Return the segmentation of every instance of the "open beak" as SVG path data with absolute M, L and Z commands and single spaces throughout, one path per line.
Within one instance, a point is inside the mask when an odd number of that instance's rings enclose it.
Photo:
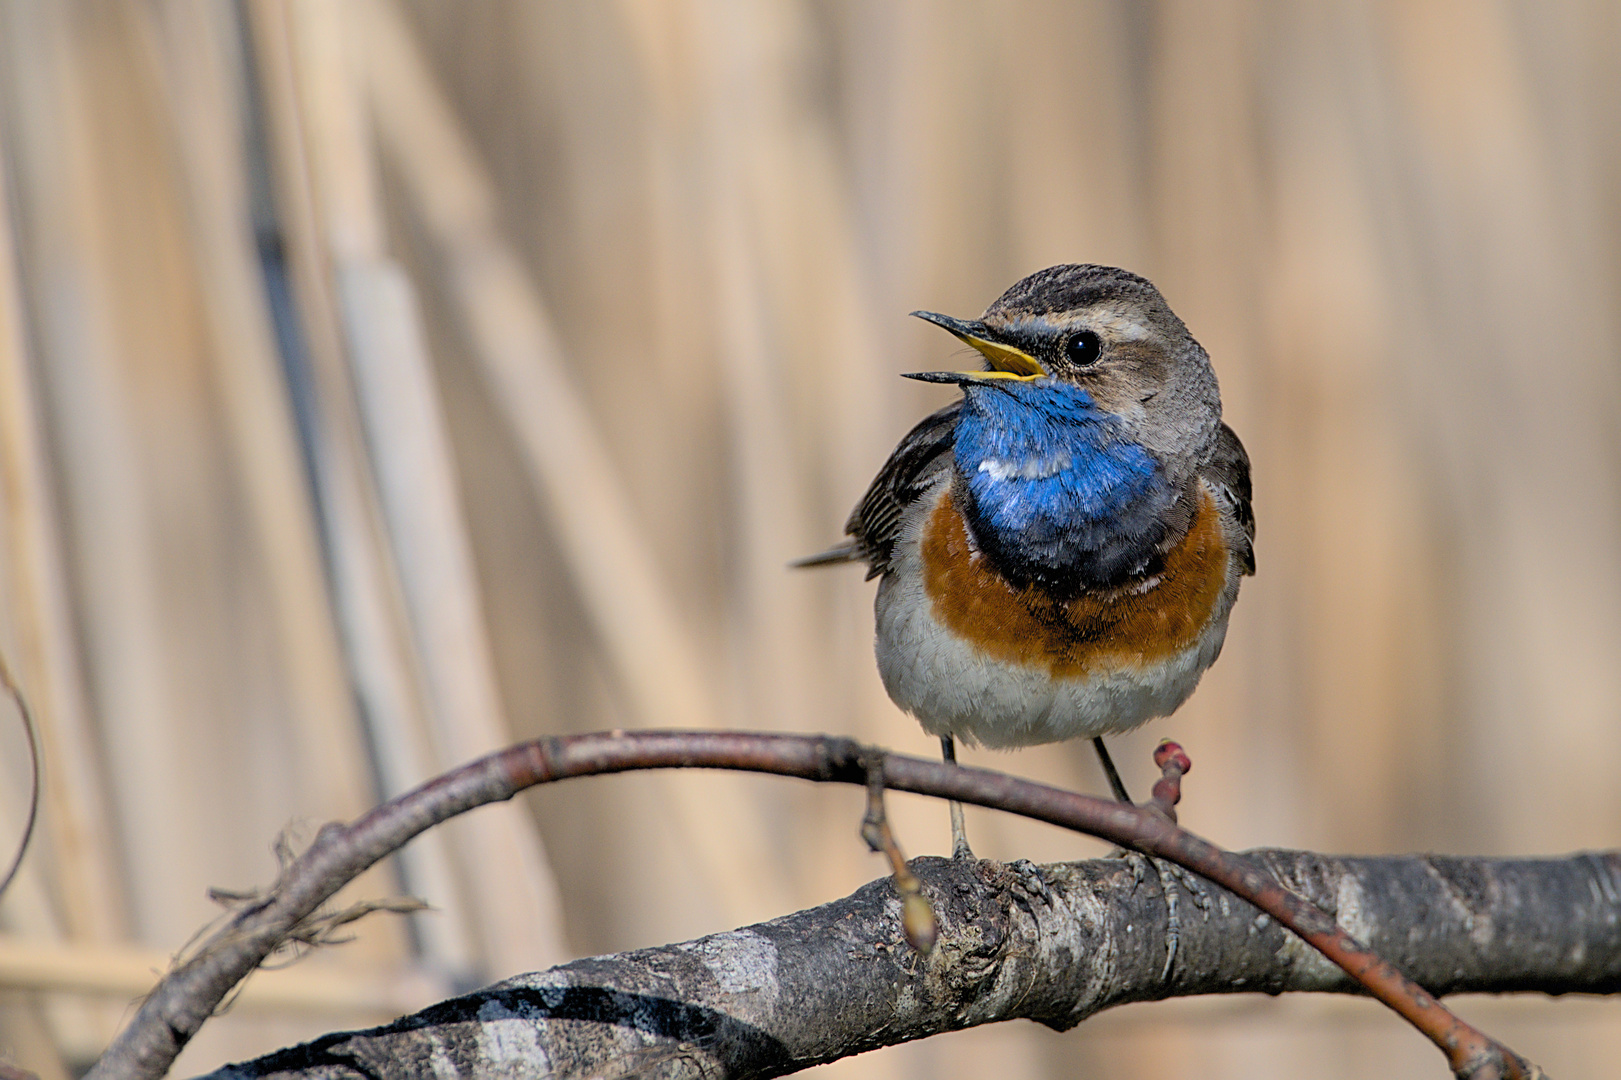
M 1047 374 L 1038 361 L 1022 350 L 991 340 L 983 323 L 976 321 L 967 321 L 936 313 L 924 311 L 913 311 L 912 315 L 942 327 L 983 355 L 991 366 L 990 371 L 922 373 L 908 376 L 926 381 L 960 383 L 999 378 L 1029 380 L 1041 377 Z

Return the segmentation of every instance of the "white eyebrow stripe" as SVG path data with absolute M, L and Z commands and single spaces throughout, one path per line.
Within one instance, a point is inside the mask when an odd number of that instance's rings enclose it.
M 1059 333 L 1079 328 L 1090 329 L 1105 337 L 1116 341 L 1133 342 L 1145 340 L 1151 336 L 1151 330 L 1139 319 L 1118 308 L 1107 307 L 1093 310 L 1072 320 L 1056 321 L 1046 316 L 1026 317 L 1009 322 L 1006 326 L 1007 331 L 1041 334 Z
M 1104 311 L 1095 313 L 1079 321 L 1116 340 L 1129 341 L 1140 341 L 1149 337 L 1150 331 L 1143 323 L 1120 312 Z

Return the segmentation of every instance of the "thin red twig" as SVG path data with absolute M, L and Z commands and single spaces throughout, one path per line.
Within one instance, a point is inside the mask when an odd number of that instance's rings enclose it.
M 867 786 L 869 768 L 881 761 L 884 787 L 995 808 L 1070 828 L 1176 863 L 1229 889 L 1301 936 L 1440 1047 L 1456 1076 L 1477 1080 L 1536 1080 L 1538 1069 L 1454 1015 L 1420 987 L 1340 929 L 1324 911 L 1289 892 L 1257 866 L 1176 826 L 1158 809 L 1107 801 L 983 770 L 885 753 L 847 739 L 817 736 L 705 731 L 644 731 L 565 736 L 519 744 L 449 772 L 372 810 L 349 825 L 327 825 L 262 901 L 236 914 L 189 959 L 165 977 L 87 1076 L 94 1078 L 158 1078 L 231 988 L 343 885 L 426 829 L 478 805 L 503 800 L 530 786 L 574 777 L 659 768 L 721 768 Z
M 1156 766 L 1162 770 L 1162 777 L 1152 788 L 1150 807 L 1160 813 L 1175 825 L 1178 820 L 1175 808 L 1181 798 L 1181 777 L 1191 771 L 1191 761 L 1181 745 L 1171 740 L 1163 740 L 1154 751 L 1153 759 Z

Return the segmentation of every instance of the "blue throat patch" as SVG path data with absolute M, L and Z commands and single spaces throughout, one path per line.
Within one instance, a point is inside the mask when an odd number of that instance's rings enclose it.
M 1151 569 L 1158 546 L 1168 533 L 1167 515 L 1177 500 L 1156 457 L 1131 438 L 1121 418 L 1098 408 L 1088 391 L 1069 383 L 1044 378 L 1028 382 L 1009 380 L 964 385 L 965 402 L 954 431 L 955 466 L 968 491 L 967 517 L 977 543 L 999 571 L 1019 586 L 1033 581 L 1061 592 L 1075 592 L 1087 586 L 1113 585 Z

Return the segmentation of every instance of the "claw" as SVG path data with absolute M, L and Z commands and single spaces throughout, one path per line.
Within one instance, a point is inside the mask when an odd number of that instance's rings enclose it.
M 1168 982 L 1179 946 L 1181 928 L 1178 893 L 1173 883 L 1167 880 L 1167 872 L 1162 868 L 1160 860 L 1150 859 L 1159 879 L 1162 891 L 1167 907 L 1167 953 L 1165 963 L 1160 976 L 1161 982 Z
M 1211 904 L 1211 898 L 1202 878 L 1192 872 L 1174 864 L 1168 864 L 1178 881 L 1191 895 L 1195 907 L 1201 912 L 1204 919 L 1208 921 Z
M 1167 954 L 1160 981 L 1168 981 L 1179 947 L 1182 927 L 1180 894 L 1175 886 L 1180 883 L 1193 899 L 1194 906 L 1208 919 L 1209 895 L 1196 876 L 1175 864 L 1128 849 L 1116 849 L 1109 857 L 1124 859 L 1133 869 L 1133 891 L 1142 884 L 1152 870 L 1161 890 L 1167 909 Z
M 1009 868 L 1018 873 L 1028 893 L 1042 901 L 1042 903 L 1050 907 L 1053 902 L 1051 887 L 1037 865 L 1025 859 L 1020 859 L 1008 864 Z

